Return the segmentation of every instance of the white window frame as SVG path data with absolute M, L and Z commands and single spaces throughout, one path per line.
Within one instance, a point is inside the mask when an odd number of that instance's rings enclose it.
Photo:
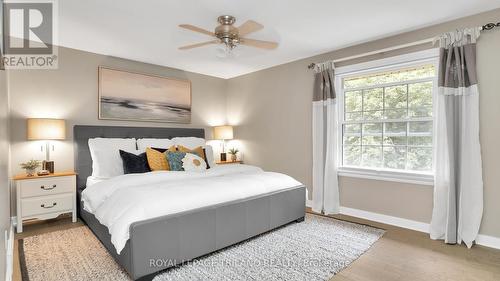
M 371 73 L 388 71 L 425 64 L 434 64 L 436 71 L 436 75 L 433 81 L 433 127 L 435 123 L 436 109 L 435 103 L 438 85 L 437 76 L 437 72 L 439 65 L 439 49 L 431 49 L 427 50 L 363 63 L 336 68 L 335 73 L 335 84 L 337 96 L 338 112 L 338 118 L 339 122 L 338 129 L 337 154 L 338 164 L 338 175 L 340 176 L 361 178 L 378 180 L 398 182 L 415 184 L 429 186 L 433 186 L 434 182 L 434 171 L 430 172 L 423 172 L 403 170 L 395 170 L 383 168 L 348 167 L 342 166 L 343 140 L 343 135 L 342 130 L 344 122 L 344 91 L 343 82 L 344 78 Z M 435 141 L 433 141 L 433 149 L 435 146 Z M 419 121 L 417 118 L 412 120 Z

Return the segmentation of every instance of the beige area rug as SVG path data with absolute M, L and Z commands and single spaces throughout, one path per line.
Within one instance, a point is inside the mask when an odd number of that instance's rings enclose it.
M 376 228 L 308 214 L 304 222 L 291 224 L 198 259 L 192 262 L 163 271 L 154 278 L 155 281 L 176 280 L 327 280 L 354 261 L 365 252 L 383 235 L 384 231 Z M 76 281 L 99 280 L 131 280 L 128 276 L 107 252 L 98 240 L 86 226 L 29 237 L 19 241 L 19 250 L 23 280 L 37 281 L 66 280 Z
M 21 267 L 21 273 L 23 281 L 35 281 L 42 280 L 46 281 L 57 280 L 63 281 L 68 280 L 80 281 L 95 280 L 130 280 L 126 272 L 118 265 L 100 242 L 88 227 L 84 226 L 47 233 L 29 237 L 19 240 L 19 255 Z

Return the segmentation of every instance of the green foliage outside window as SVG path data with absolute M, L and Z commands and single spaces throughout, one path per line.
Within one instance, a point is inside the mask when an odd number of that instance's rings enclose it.
M 432 119 L 433 111 L 432 103 L 433 83 L 432 79 L 435 75 L 434 65 L 426 65 L 419 67 L 344 79 L 344 109 L 343 142 L 343 165 L 354 166 L 395 169 L 423 171 L 432 171 Z

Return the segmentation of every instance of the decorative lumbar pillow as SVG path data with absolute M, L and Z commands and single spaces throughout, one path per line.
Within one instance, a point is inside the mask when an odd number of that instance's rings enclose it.
M 149 172 L 151 171 L 148 164 L 147 156 L 145 152 L 138 154 L 136 154 L 128 152 L 121 150 L 119 150 L 120 155 L 123 161 L 123 166 L 124 172 L 125 174 L 140 173 L 144 173 Z M 136 151 L 139 152 L 141 151 Z
M 182 166 L 185 171 L 203 171 L 207 169 L 206 163 L 204 159 L 203 159 L 199 156 L 195 154 L 190 153 L 186 153 L 185 157 L 182 160 Z
M 205 149 L 201 146 L 195 147 L 197 148 L 190 149 L 184 146 L 180 145 L 178 146 L 177 147 L 178 151 L 194 154 L 198 156 L 204 160 L 206 165 L 207 170 L 209 167 L 210 169 L 210 166 L 207 159 L 205 151 Z
M 166 154 L 168 150 L 164 152 L 161 152 L 155 149 L 150 148 L 146 148 L 146 151 L 147 161 L 151 171 L 161 171 L 170 170 L 170 167 L 166 157 Z
M 207 161 L 207 165 L 209 168 L 214 167 L 216 166 L 213 149 L 211 146 L 206 144 L 206 140 L 202 138 L 192 137 L 176 137 L 171 139 L 171 140 L 175 145 L 179 146 L 183 146 L 189 149 L 193 149 L 200 146 L 204 148 L 205 150 L 205 154 Z
M 167 151 L 166 154 L 166 158 L 168 162 L 169 167 L 171 171 L 183 171 L 183 164 L 182 160 L 185 156 L 186 154 L 185 152 L 175 151 L 177 152 Z

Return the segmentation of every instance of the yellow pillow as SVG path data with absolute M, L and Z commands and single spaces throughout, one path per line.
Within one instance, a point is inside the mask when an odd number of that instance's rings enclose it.
M 176 151 L 176 148 L 172 145 L 167 151 L 161 152 L 157 150 L 152 148 L 148 148 L 146 149 L 146 153 L 148 164 L 152 172 L 153 171 L 170 170 L 170 169 L 166 156 L 166 152 L 169 151 Z
M 205 152 L 202 146 L 197 147 L 193 149 L 190 149 L 181 145 L 180 145 L 177 147 L 178 151 L 182 152 L 189 153 L 197 155 L 202 158 L 202 159 L 206 161 L 206 157 Z

